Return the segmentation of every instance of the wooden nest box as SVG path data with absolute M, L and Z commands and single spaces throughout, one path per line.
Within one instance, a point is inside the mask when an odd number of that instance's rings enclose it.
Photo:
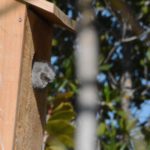
M 47 97 L 46 90 L 37 91 L 33 89 L 32 85 L 31 78 L 32 65 L 33 57 L 38 60 L 50 61 L 52 35 L 53 31 L 53 24 L 56 24 L 70 31 L 75 31 L 75 22 L 67 18 L 67 16 L 58 8 L 54 4 L 44 0 L 22 0 L 18 1 L 12 0 L 0 0 L 0 150 L 41 150 L 41 147 L 43 139 L 43 125 L 45 121 L 45 116 L 46 100 L 43 99 Z

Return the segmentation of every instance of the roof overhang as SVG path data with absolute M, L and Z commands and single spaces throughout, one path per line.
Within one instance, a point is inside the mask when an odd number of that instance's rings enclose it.
M 68 29 L 75 32 L 76 28 L 76 22 L 73 20 L 69 18 L 68 17 L 65 13 L 58 8 L 54 3 L 49 2 L 45 0 L 20 0 L 25 3 L 26 3 L 35 10 L 38 14 L 49 22 L 57 25 Z

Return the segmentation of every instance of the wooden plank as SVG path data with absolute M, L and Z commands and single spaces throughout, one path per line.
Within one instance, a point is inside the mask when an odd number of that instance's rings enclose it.
M 44 101 L 44 97 L 46 97 L 46 90 L 37 91 L 32 89 L 31 77 L 32 61 L 35 52 L 35 60 L 49 61 L 50 57 L 50 49 L 52 34 L 52 29 L 51 22 L 64 26 L 73 31 L 74 31 L 74 22 L 71 22 L 56 6 L 51 3 L 45 2 L 43 1 L 46 6 L 40 5 L 43 7 L 34 7 L 37 12 L 42 15 L 42 19 L 30 12 L 26 22 L 26 16 L 27 10 L 25 5 L 13 0 L 0 0 L 0 150 L 13 150 L 11 149 L 19 150 L 40 150 L 41 148 L 43 132 L 43 125 L 45 118 L 45 107 L 46 101 Z M 43 23 L 43 18 L 49 20 L 49 24 Z M 51 4 L 53 7 L 53 11 L 49 10 Z M 47 7 L 47 10 L 44 9 Z
M 44 18 L 50 22 L 55 23 L 53 24 L 61 25 L 59 26 L 64 27 L 70 30 L 75 32 L 76 28 L 76 23 L 75 21 L 68 18 L 69 17 L 57 7 L 56 6 L 56 5 L 50 2 L 43 0 L 20 0 L 27 3 L 31 6 L 33 6 L 36 11 Z
M 26 12 L 26 8 L 25 5 L 21 4 L 20 3 L 13 0 L 0 0 L 0 150 L 12 150 L 13 148 L 14 131 L 15 127 L 16 109 L 18 97 L 19 84 L 20 72 L 21 68 L 22 48 L 24 33 L 24 28 Z
M 50 54 L 52 35 L 52 28 L 41 19 L 32 12 L 28 10 L 28 18 L 26 24 L 25 32 L 25 36 L 23 52 L 23 58 L 22 65 L 21 80 L 19 96 L 18 111 L 17 116 L 16 127 L 15 146 L 15 150 L 41 150 L 42 143 L 43 139 L 43 128 L 45 121 L 46 113 L 45 115 L 46 103 L 47 89 L 41 90 L 33 90 L 31 80 L 32 61 L 34 56 L 34 60 L 46 61 L 49 62 L 50 60 Z

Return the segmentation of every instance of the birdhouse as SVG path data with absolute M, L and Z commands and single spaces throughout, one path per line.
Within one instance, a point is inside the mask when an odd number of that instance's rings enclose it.
M 48 62 L 50 60 L 51 50 L 51 46 L 53 34 L 53 25 L 56 24 L 59 26 L 68 30 L 68 32 L 75 32 L 75 22 L 71 20 L 57 7 L 53 3 L 43 0 L 0 0 L 0 150 L 41 150 L 43 139 L 43 129 L 45 121 L 45 116 L 47 89 L 38 90 L 34 89 L 32 85 L 32 68 L 33 60 L 40 60 Z

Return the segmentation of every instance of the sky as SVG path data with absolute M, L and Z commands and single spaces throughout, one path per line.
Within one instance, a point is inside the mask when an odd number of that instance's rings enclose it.
M 147 120 L 150 119 L 150 100 L 146 100 L 141 104 L 140 108 L 135 107 L 134 104 L 132 105 L 130 110 L 131 110 L 132 115 L 140 122 L 138 123 L 143 123 Z M 97 78 L 100 82 L 104 82 L 106 79 L 105 75 L 101 73 L 101 74 L 98 75 Z M 102 12 L 102 16 L 109 17 L 111 16 L 111 12 L 110 14 L 109 10 L 105 9 Z M 73 14 L 73 11 L 71 6 L 69 4 L 68 8 L 69 6 L 68 13 L 68 17 L 71 18 L 72 18 Z M 141 81 L 143 84 L 144 85 L 150 86 L 150 81 L 141 80 L 143 81 Z M 52 57 L 51 59 L 51 63 L 53 64 L 59 59 L 56 57 Z M 109 113 L 110 117 L 110 120 L 108 122 L 111 120 L 114 121 L 113 116 L 114 114 L 113 113 Z M 120 50 L 123 48 L 119 46 L 120 47 L 117 47 L 118 54 L 120 54 Z M 114 18 L 113 17 L 114 21 L 111 22 L 115 22 L 117 20 Z M 114 56 L 114 60 L 116 56 L 114 54 L 113 58 Z M 119 55 L 120 57 L 122 56 L 120 55 Z M 115 122 L 113 123 L 116 124 Z
M 141 104 L 141 108 L 139 109 L 134 106 L 131 107 L 131 111 L 134 117 L 138 120 L 140 124 L 145 122 L 150 119 L 150 100 L 145 100 L 144 103 Z

